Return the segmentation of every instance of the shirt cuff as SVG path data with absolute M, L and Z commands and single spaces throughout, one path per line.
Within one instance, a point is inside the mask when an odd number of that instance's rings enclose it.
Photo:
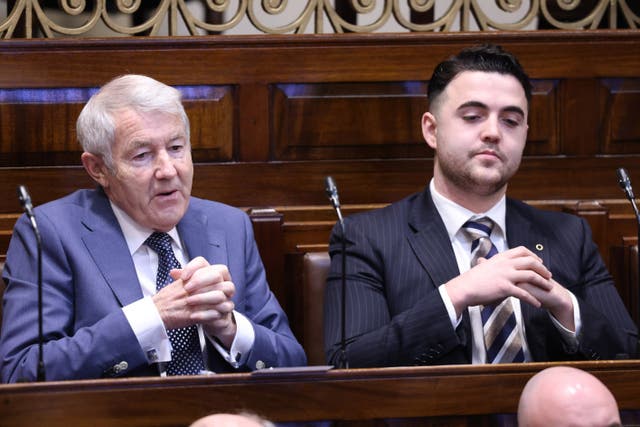
M 236 324 L 236 334 L 232 343 L 230 350 L 228 351 L 215 340 L 210 337 L 209 338 L 216 351 L 234 368 L 238 368 L 246 362 L 249 352 L 253 346 L 255 339 L 255 332 L 252 324 L 244 315 L 234 310 L 233 313 Z
M 579 304 L 576 297 L 569 290 L 568 292 L 572 300 L 575 331 L 574 332 L 566 328 L 549 312 L 549 316 L 565 343 L 571 351 L 577 351 L 579 344 L 578 337 L 581 330 L 581 320 Z
M 171 345 L 164 325 L 156 307 L 151 297 L 146 297 L 125 306 L 122 310 L 150 364 L 160 362 L 167 362 L 171 360 Z
M 454 306 L 449 297 L 444 284 L 440 286 L 439 285 L 438 290 L 442 300 L 444 304 L 450 319 L 453 328 L 455 331 L 461 322 L 462 316 L 459 318 L 457 318 Z

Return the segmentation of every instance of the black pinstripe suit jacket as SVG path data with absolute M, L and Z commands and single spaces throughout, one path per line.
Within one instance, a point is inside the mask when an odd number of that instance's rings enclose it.
M 351 216 L 345 220 L 347 255 L 347 318 L 346 322 L 347 354 L 350 367 L 453 364 L 471 363 L 471 342 L 470 323 L 466 310 L 459 328 L 454 330 L 436 287 L 460 274 L 444 224 L 435 207 L 428 188 L 423 192 L 412 195 L 385 208 Z M 569 289 L 577 298 L 580 304 L 582 327 L 577 351 L 564 345 L 546 310 L 521 304 L 529 349 L 535 361 L 583 360 L 625 358 L 636 356 L 637 330 L 620 298 L 592 239 L 590 229 L 585 220 L 573 215 L 536 209 L 519 201 L 507 199 L 506 218 L 508 247 L 525 246 L 540 256 L 551 271 L 555 280 Z M 328 363 L 337 364 L 341 339 L 340 308 L 341 232 L 336 226 L 330 240 L 331 266 L 325 297 L 325 346 Z

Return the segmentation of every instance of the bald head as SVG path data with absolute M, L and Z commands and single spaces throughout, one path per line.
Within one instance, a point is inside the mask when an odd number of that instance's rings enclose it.
M 521 395 L 518 408 L 518 427 L 540 427 L 545 426 L 568 427 L 608 427 L 621 425 L 618 407 L 614 397 L 604 384 L 592 375 L 584 371 L 570 367 L 552 367 L 544 370 L 533 376 L 527 383 Z
M 190 427 L 264 427 L 273 426 L 273 424 L 267 421 L 264 421 L 257 416 L 249 415 L 221 414 L 214 414 L 199 419 L 190 425 Z

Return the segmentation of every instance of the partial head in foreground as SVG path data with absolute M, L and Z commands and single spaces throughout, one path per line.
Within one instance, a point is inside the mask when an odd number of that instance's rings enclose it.
M 528 381 L 521 394 L 518 409 L 518 427 L 616 427 L 621 426 L 620 414 L 615 398 L 606 386 L 592 374 L 572 367 L 560 366 L 545 369 L 536 374 Z
M 255 415 L 246 413 L 236 414 L 221 413 L 207 416 L 200 418 L 190 425 L 190 427 L 275 427 L 274 424 L 262 418 Z

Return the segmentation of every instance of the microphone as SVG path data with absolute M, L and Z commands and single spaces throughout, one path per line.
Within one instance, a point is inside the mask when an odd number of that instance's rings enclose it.
M 637 227 L 637 267 L 638 265 L 637 276 L 638 283 L 636 283 L 637 290 L 636 309 L 636 322 L 640 327 L 640 216 L 631 184 L 627 171 L 623 168 L 618 168 L 617 171 L 618 181 L 619 185 L 632 205 L 633 210 L 638 224 Z M 640 340 L 638 344 L 640 349 Z
M 328 197 L 333 207 L 336 212 L 342 227 L 344 227 L 344 223 L 339 199 L 337 187 L 332 177 L 328 175 L 325 179 L 325 190 Z
M 626 170 L 623 168 L 618 168 L 616 172 L 617 172 L 618 180 L 619 185 L 627 197 L 631 201 L 637 216 L 638 212 L 637 207 L 635 203 L 635 198 L 629 177 Z
M 338 368 L 348 369 L 348 362 L 346 350 L 346 247 L 345 226 L 341 210 L 337 187 L 331 176 L 325 176 L 325 191 L 338 217 L 341 231 L 341 319 L 341 329 L 340 352 L 338 363 Z
M 19 200 L 22 206 L 30 217 L 33 215 L 32 209 L 33 209 L 31 198 L 25 186 L 20 184 L 17 189 Z
M 29 219 L 36 238 L 37 246 L 37 281 L 38 299 L 37 303 L 38 311 L 38 354 L 37 381 L 45 381 L 46 378 L 43 357 L 43 346 L 44 342 L 43 329 L 43 296 L 42 273 L 42 246 L 40 234 L 33 209 L 31 198 L 26 187 L 20 184 L 17 188 L 18 198 L 21 205 L 26 214 Z

